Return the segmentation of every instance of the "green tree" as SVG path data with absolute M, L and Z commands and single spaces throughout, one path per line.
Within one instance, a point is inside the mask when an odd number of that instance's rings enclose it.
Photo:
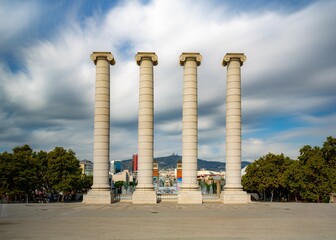
M 325 141 L 321 150 L 323 154 L 324 159 L 325 159 L 328 166 L 329 172 L 329 182 L 331 185 L 331 190 L 332 192 L 336 192 L 336 138 L 334 138 L 330 136 L 331 137 L 328 137 L 326 141 Z
M 131 181 L 130 183 L 129 181 L 129 186 L 133 187 L 137 186 L 137 182 L 133 181 Z
M 270 194 L 270 201 L 273 201 L 275 194 L 278 198 L 278 200 L 287 195 L 285 185 L 285 172 L 293 160 L 289 158 L 284 156 L 283 154 L 277 155 L 270 153 L 260 158 L 248 166 L 246 170 L 246 174 L 243 176 L 242 181 L 243 187 L 247 190 L 252 192 L 256 192 L 265 200 L 268 193 Z
M 36 163 L 33 157 L 33 151 L 27 144 L 21 147 L 17 147 L 13 149 L 13 164 L 16 168 L 16 172 L 15 176 L 13 180 L 15 183 L 16 187 L 21 193 L 25 194 L 28 200 L 28 195 L 32 194 L 39 186 L 39 182 L 38 178 L 37 173 Z
M 79 191 L 86 193 L 91 187 L 93 183 L 93 176 L 82 175 L 80 181 L 80 188 L 77 190 L 81 190 Z
M 285 185 L 290 195 L 294 197 L 295 201 L 297 202 L 300 196 L 300 194 L 304 186 L 303 183 L 304 175 L 304 171 L 301 162 L 297 161 L 294 161 L 290 164 L 285 172 Z
M 13 153 L 2 153 L 0 157 L 0 189 L 2 195 L 6 194 L 10 198 L 15 201 L 21 201 L 21 197 L 23 194 L 28 201 L 28 196 L 33 194 L 36 189 L 39 185 L 39 180 L 36 173 L 37 171 L 36 167 L 36 163 L 33 156 L 33 150 L 27 145 L 22 145 L 24 146 L 17 147 L 13 149 Z
M 125 181 L 116 181 L 114 184 L 115 189 L 116 187 L 117 193 L 121 193 L 122 192 L 122 188 L 125 184 Z
M 314 147 L 307 145 L 300 149 L 300 153 L 299 160 L 301 162 L 303 170 L 303 183 L 302 189 L 300 194 L 303 199 L 310 201 L 321 202 L 321 201 L 325 202 L 328 201 L 331 192 L 333 187 L 330 181 L 330 177 L 332 176 L 332 171 L 330 170 L 321 148 L 316 146 Z
M 257 192 L 259 196 L 259 198 L 263 198 L 265 188 L 262 184 L 262 183 L 261 179 L 263 174 L 261 169 L 262 161 L 263 160 L 259 159 L 248 165 L 246 169 L 246 173 L 242 178 L 242 184 L 245 190 L 252 192 Z
M 321 150 L 323 154 L 324 159 L 325 159 L 330 166 L 335 167 L 336 167 L 336 138 L 329 136 L 326 141 L 325 141 Z
M 57 147 L 48 153 L 44 151 L 41 151 L 37 153 L 32 150 L 29 145 L 23 145 L 13 149 L 11 153 L 5 152 L 0 154 L 0 196 L 5 197 L 10 201 L 18 201 L 24 195 L 27 201 L 29 196 L 34 198 L 36 190 L 58 193 L 62 192 L 66 194 L 77 192 L 87 191 L 92 185 L 92 177 L 88 177 L 81 174 L 79 162 L 72 150 L 66 150 L 60 147 Z
M 48 159 L 47 157 L 48 153 L 44 151 L 39 151 L 38 153 L 34 153 L 34 158 L 36 165 L 36 169 L 37 169 L 36 173 L 38 178 L 39 186 L 39 190 L 51 191 L 50 190 L 50 184 L 48 181 L 47 173 L 48 171 Z
M 50 189 L 54 192 L 58 193 L 62 192 L 64 194 L 68 194 L 80 190 L 81 184 L 80 185 L 81 175 L 81 171 L 78 159 L 76 158 L 75 153 L 71 150 L 66 150 L 61 147 L 57 147 L 47 154 L 48 164 L 48 168 L 46 174 L 46 181 L 49 185 L 49 189 Z
M 14 184 L 13 181 L 14 173 L 13 169 L 11 165 L 13 161 L 13 155 L 10 153 L 5 152 L 1 154 L 0 155 L 0 193 L 3 198 L 7 197 L 6 196 L 6 194 L 10 193 L 11 189 L 13 189 Z

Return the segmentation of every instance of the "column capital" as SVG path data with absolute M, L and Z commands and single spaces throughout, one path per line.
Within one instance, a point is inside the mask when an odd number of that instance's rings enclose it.
M 113 54 L 112 56 L 111 52 L 94 52 L 90 55 L 90 59 L 95 62 L 93 63 L 96 64 L 98 58 L 106 58 L 108 62 L 112 65 L 116 64 L 115 63 L 115 60 Z
M 243 65 L 243 62 L 245 62 L 247 58 L 246 57 L 244 54 L 245 53 L 227 53 L 224 57 L 222 63 L 223 66 L 226 66 L 229 62 L 233 60 L 237 60 L 239 61 L 241 66 Z
M 200 53 L 192 52 L 185 52 L 187 53 L 182 53 L 180 56 L 179 61 L 180 59 L 180 65 L 183 66 L 184 66 L 185 62 L 188 60 L 194 60 L 197 64 L 198 67 L 200 65 L 202 60 L 202 55 L 201 57 Z
M 139 64 L 139 67 L 142 60 L 143 59 L 149 59 L 151 62 L 152 60 L 152 62 L 155 67 L 158 63 L 158 58 L 156 54 L 154 53 L 156 52 L 139 52 L 135 55 L 135 59 L 137 63 L 138 66 Z

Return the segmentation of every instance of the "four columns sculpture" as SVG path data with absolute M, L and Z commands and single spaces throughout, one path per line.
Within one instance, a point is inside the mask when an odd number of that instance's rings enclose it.
M 113 55 L 109 52 L 95 52 L 90 56 L 96 65 L 96 81 L 94 127 L 94 172 L 92 189 L 84 197 L 84 203 L 111 203 L 113 196 L 110 191 L 108 171 L 109 167 L 109 138 L 110 116 L 110 66 L 115 64 Z M 154 128 L 153 67 L 158 64 L 157 55 L 153 52 L 138 52 L 135 57 L 136 62 L 140 67 L 139 100 L 138 131 L 138 185 L 132 196 L 132 204 L 156 204 L 158 199 L 154 190 L 152 173 L 154 145 Z M 250 197 L 243 189 L 241 183 L 241 89 L 240 68 L 246 59 L 245 55 L 241 53 L 229 53 L 224 56 L 222 65 L 227 67 L 226 106 L 226 183 L 220 199 L 224 203 L 250 203 Z M 199 53 L 183 53 L 180 57 L 180 65 L 184 67 L 183 94 L 182 141 L 182 185 L 178 195 L 178 204 L 202 204 L 202 193 L 198 190 L 197 175 L 198 141 L 198 112 L 197 89 L 197 66 L 201 65 L 202 57 Z
M 132 196 L 132 202 L 135 204 L 157 204 L 157 196 L 154 190 L 152 173 L 153 169 L 154 137 L 154 105 L 153 65 L 158 65 L 158 60 L 156 54 L 152 52 L 139 52 L 135 57 L 137 63 L 140 67 L 139 99 L 138 128 L 138 184 L 136 190 Z
M 200 191 L 198 191 L 197 172 L 198 146 L 198 119 L 197 74 L 197 66 L 201 65 L 202 56 L 198 53 L 183 53 L 180 57 L 180 65 L 184 68 L 183 75 L 183 95 L 182 130 L 182 185 L 179 192 L 178 199 L 178 203 L 183 204 L 202 204 L 202 195 Z
M 114 65 L 115 61 L 113 55 L 109 52 L 93 52 L 90 57 L 96 66 L 95 100 L 94 121 L 94 157 L 93 182 L 92 189 L 84 197 L 83 201 L 87 203 L 97 203 L 106 204 L 111 203 L 112 199 L 109 182 L 109 171 L 108 173 L 109 166 L 110 132 L 110 65 Z
M 242 128 L 241 118 L 241 67 L 246 60 L 246 56 L 242 53 L 229 53 L 224 56 L 222 64 L 223 66 L 227 66 L 226 99 L 226 178 L 225 176 L 226 183 L 223 191 L 221 195 L 221 200 L 225 203 L 248 203 L 250 198 L 248 194 L 244 192 L 241 183 L 241 126 Z

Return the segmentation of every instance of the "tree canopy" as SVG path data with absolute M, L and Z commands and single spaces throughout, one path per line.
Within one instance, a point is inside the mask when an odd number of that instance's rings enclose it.
M 300 154 L 297 160 L 293 160 L 281 154 L 277 155 L 270 153 L 265 156 L 260 158 L 249 165 L 246 170 L 246 174 L 242 178 L 242 183 L 245 190 L 258 193 L 262 199 L 273 201 L 275 194 L 277 200 L 297 200 L 319 202 L 328 202 L 331 193 L 336 191 L 336 138 L 328 137 L 321 148 L 317 146 L 312 147 L 308 145 L 304 146 L 300 149 Z
M 0 153 L 0 195 L 4 198 L 9 198 L 9 201 L 17 201 L 20 196 L 25 195 L 34 198 L 37 192 L 43 192 L 69 194 L 75 192 L 86 191 L 92 184 L 92 178 L 82 175 L 79 163 L 79 161 L 72 150 L 66 150 L 61 147 L 55 147 L 52 151 L 48 152 L 43 151 L 35 152 L 31 149 L 29 145 L 23 145 L 13 149 L 11 153 L 6 152 Z
M 252 191 L 256 191 L 262 198 L 266 199 L 266 194 L 270 193 L 270 200 L 273 201 L 274 194 L 277 193 L 277 195 L 280 199 L 281 195 L 286 195 L 285 182 L 285 172 L 293 160 L 290 159 L 282 154 L 281 155 L 277 155 L 270 153 L 265 156 L 260 158 L 253 163 L 247 166 L 246 173 L 242 179 L 242 183 L 246 190 Z

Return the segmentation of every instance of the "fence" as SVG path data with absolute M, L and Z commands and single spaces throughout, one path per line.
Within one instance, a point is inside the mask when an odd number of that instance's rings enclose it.
M 157 194 L 157 198 L 158 202 L 177 202 L 178 196 L 177 194 Z
M 157 194 L 157 201 L 160 202 L 177 202 L 178 198 L 178 194 Z M 132 202 L 132 195 L 131 193 L 129 194 L 115 194 L 114 197 L 114 201 L 121 202 Z M 202 194 L 203 202 L 220 202 L 220 196 L 216 194 Z
M 114 197 L 114 201 L 123 202 L 132 202 L 132 195 L 131 193 L 129 194 L 115 194 Z

